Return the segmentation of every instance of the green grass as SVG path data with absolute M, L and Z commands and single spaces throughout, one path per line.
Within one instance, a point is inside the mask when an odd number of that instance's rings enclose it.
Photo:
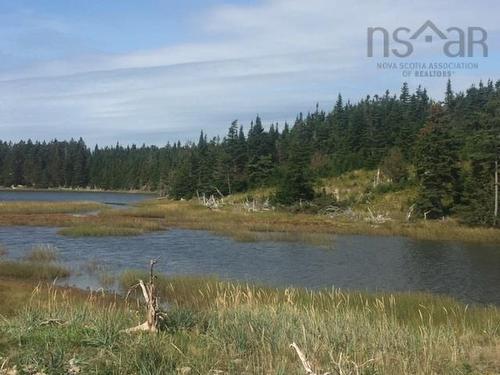
M 127 306 L 121 300 L 93 294 L 86 299 L 55 289 L 38 290 L 16 314 L 0 321 L 0 362 L 5 362 L 5 368 L 26 368 L 51 374 L 67 373 L 71 362 L 87 374 L 178 374 L 189 367 L 192 374 L 304 374 L 299 359 L 288 346 L 295 341 L 319 373 L 330 372 L 357 375 L 356 366 L 361 366 L 358 374 L 497 374 L 500 370 L 500 311 L 494 308 L 469 308 L 448 298 L 420 294 L 382 295 L 369 295 L 328 290 L 313 292 L 297 289 L 279 290 L 214 280 L 184 278 L 168 279 L 160 277 L 158 282 L 161 300 L 171 305 L 159 334 L 125 334 L 120 331 L 143 322 L 144 310 L 133 301 Z M 124 285 L 134 282 L 142 273 L 128 272 L 122 279 Z
M 102 218 L 96 218 L 96 222 L 89 222 L 62 228 L 58 233 L 62 235 L 76 237 L 82 237 L 91 236 L 95 237 L 110 236 L 132 236 L 160 230 L 165 228 L 160 222 L 137 218 L 121 217 L 112 217 L 108 216 L 104 221 Z
M 48 263 L 53 262 L 57 260 L 57 249 L 53 246 L 49 244 L 45 245 L 35 245 L 31 250 L 24 258 L 25 261 L 36 263 Z
M 92 237 L 115 236 L 133 236 L 142 234 L 145 232 L 139 228 L 135 228 L 117 227 L 109 225 L 102 225 L 89 223 L 89 224 L 78 225 L 65 228 L 61 229 L 58 233 L 65 236 L 78 237 Z
M 41 201 L 18 201 L 14 202 L 0 202 L 0 216 L 15 214 L 18 215 L 43 214 L 81 213 L 86 212 L 94 211 L 105 208 L 106 206 L 102 204 L 94 202 L 87 202 L 83 201 L 79 202 L 63 202 Z
M 55 262 L 57 259 L 57 249 L 50 245 L 38 245 L 33 247 L 31 251 L 24 257 L 22 261 L 0 260 L 0 279 L 4 281 L 7 280 L 24 281 L 50 281 L 55 279 L 68 277 L 70 274 L 69 270 Z M 4 252 L 0 256 L 8 254 L 6 248 L 0 247 Z
M 0 261 L 0 278 L 9 278 L 23 280 L 53 280 L 57 278 L 63 278 L 69 276 L 70 273 L 67 269 L 60 265 L 51 263 L 36 263 L 25 261 L 18 262 L 16 261 Z

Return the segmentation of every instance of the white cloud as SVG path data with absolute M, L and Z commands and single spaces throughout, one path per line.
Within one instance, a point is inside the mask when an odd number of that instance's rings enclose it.
M 0 126 L 3 138 L 52 137 L 62 138 L 83 136 L 92 143 L 137 142 L 163 143 L 183 135 L 190 138 L 202 128 L 212 134 L 221 133 L 235 117 L 245 122 L 259 113 L 268 121 L 292 120 L 297 112 L 311 110 L 318 100 L 323 107 L 330 107 L 339 91 L 354 100 L 367 94 L 381 92 L 387 88 L 398 90 L 403 80 L 399 73 L 376 71 L 374 61 L 366 59 L 366 27 L 381 26 L 390 29 L 401 25 L 414 29 L 430 18 L 444 27 L 476 24 L 488 30 L 497 42 L 499 26 L 495 19 L 500 7 L 497 2 L 479 1 L 472 8 L 469 2 L 459 1 L 450 6 L 448 1 L 403 2 L 399 1 L 364 1 L 353 4 L 328 0 L 268 0 L 255 5 L 220 6 L 198 15 L 196 26 L 208 42 L 194 42 L 123 54 L 103 54 L 38 63 L 27 68 L 0 72 Z M 493 78 L 499 73 L 496 65 L 483 60 L 483 69 L 453 79 L 462 86 L 480 78 Z M 421 83 L 436 95 L 444 89 L 443 79 L 409 79 L 413 86 Z M 490 43 L 490 55 L 498 53 Z M 423 56 L 432 56 L 430 49 Z

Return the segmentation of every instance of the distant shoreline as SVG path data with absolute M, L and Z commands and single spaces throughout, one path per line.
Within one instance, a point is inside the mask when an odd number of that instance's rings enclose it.
M 0 192 L 4 191 L 7 192 L 62 192 L 85 193 L 110 193 L 131 194 L 135 194 L 152 195 L 159 196 L 159 193 L 156 191 L 132 190 L 109 190 L 101 189 L 79 188 L 39 188 L 17 187 L 14 188 L 10 187 L 4 187 L 0 186 Z

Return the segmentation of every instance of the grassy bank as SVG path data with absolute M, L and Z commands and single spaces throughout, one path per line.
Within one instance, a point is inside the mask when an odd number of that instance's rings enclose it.
M 124 334 L 119 331 L 144 321 L 144 310 L 133 302 L 126 306 L 121 300 L 94 294 L 83 300 L 80 295 L 51 289 L 37 289 L 33 298 L 24 301 L 15 314 L 0 321 L 0 356 L 5 368 L 29 369 L 32 373 L 61 374 L 77 367 L 83 374 L 305 374 L 299 360 L 288 345 L 295 341 L 319 373 L 366 374 L 495 374 L 500 371 L 500 310 L 493 308 L 469 308 L 450 299 L 425 295 L 369 295 L 344 293 L 334 290 L 312 292 L 296 289 L 278 290 L 212 280 L 159 278 L 161 300 L 171 304 L 159 335 L 141 334 Z M 134 283 L 140 274 L 129 272 L 122 277 L 123 286 Z
M 105 208 L 106 206 L 102 204 L 94 202 L 87 202 L 83 201 L 79 202 L 60 202 L 38 201 L 14 201 L 12 202 L 0 202 L 0 217 L 7 216 L 12 214 L 21 215 L 46 214 L 86 213 L 87 212 L 96 211 Z
M 31 202 L 0 202 L 0 225 L 56 226 L 62 228 L 59 233 L 70 236 L 107 236 L 138 235 L 152 231 L 166 229 L 159 221 L 153 218 L 138 218 L 130 216 L 123 210 L 114 210 L 107 205 L 93 202 L 54 202 L 35 201 Z
M 138 208 L 122 213 L 139 218 L 156 218 L 163 217 L 162 221 L 166 226 L 171 227 L 208 230 L 222 235 L 226 235 L 242 241 L 271 240 L 300 241 L 314 243 L 331 243 L 332 235 L 339 234 L 398 235 L 419 239 L 438 240 L 446 240 L 470 242 L 500 242 L 500 230 L 491 228 L 471 227 L 461 225 L 454 220 L 438 221 L 418 221 L 409 223 L 405 221 L 393 220 L 379 224 L 374 224 L 368 221 L 343 218 L 332 218 L 322 215 L 277 211 L 248 212 L 238 205 L 229 205 L 217 210 L 211 210 L 193 201 L 173 201 L 164 200 L 149 202 Z
M 54 247 L 47 245 L 37 245 L 20 261 L 4 260 L 0 255 L 0 279 L 8 279 L 20 281 L 26 280 L 31 281 L 51 281 L 60 278 L 68 277 L 70 273 L 69 270 L 57 263 L 57 251 Z M 7 249 L 2 247 L 5 251 L 7 255 Z
M 22 202 L 0 203 L 0 225 L 61 226 L 60 234 L 71 236 L 116 236 L 139 235 L 153 231 L 164 230 L 170 227 L 207 230 L 242 241 L 274 240 L 279 241 L 295 241 L 323 245 L 332 244 L 335 234 L 355 234 L 401 236 L 426 240 L 444 240 L 470 242 L 500 243 L 500 229 L 464 226 L 452 219 L 441 221 L 429 221 L 419 220 L 407 222 L 406 215 L 411 198 L 415 192 L 410 189 L 373 194 L 366 190 L 370 180 L 366 174 L 354 174 L 323 182 L 327 192 L 333 191 L 346 201 L 352 202 L 352 209 L 348 215 L 331 216 L 319 214 L 281 210 L 250 210 L 244 203 L 248 196 L 241 194 L 226 198 L 223 206 L 218 209 L 209 209 L 196 201 L 150 200 L 133 207 L 124 209 L 112 209 L 102 204 L 87 202 Z M 273 192 L 267 190 L 251 193 L 261 201 Z M 370 219 L 370 215 L 376 216 L 381 215 L 391 218 L 380 223 Z

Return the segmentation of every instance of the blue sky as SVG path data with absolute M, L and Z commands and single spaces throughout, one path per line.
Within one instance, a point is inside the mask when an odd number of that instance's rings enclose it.
M 422 83 L 434 97 L 441 98 L 447 78 L 403 78 L 400 70 L 382 71 L 375 66 L 380 61 L 447 62 L 438 47 L 417 42 L 415 54 L 405 59 L 366 58 L 366 29 L 370 26 L 381 26 L 391 30 L 402 25 L 415 30 L 429 18 L 441 28 L 479 26 L 488 32 L 489 57 L 457 60 L 479 63 L 479 69 L 454 72 L 452 80 L 456 89 L 464 89 L 481 79 L 500 79 L 498 1 L 397 1 L 393 0 L 351 2 L 332 0 L 265 0 L 255 1 L 187 0 L 181 1 L 153 0 L 52 0 L 10 1 L 0 0 L 0 139 L 8 140 L 83 137 L 91 144 L 138 143 L 164 144 L 168 141 L 194 139 L 202 128 L 211 135 L 224 134 L 232 120 L 237 119 L 246 126 L 258 112 L 266 123 L 292 121 L 298 113 L 313 110 L 317 101 L 323 109 L 331 109 L 339 91 L 347 99 L 354 101 L 368 94 L 381 93 L 387 89 L 397 93 L 404 80 L 413 88 Z

